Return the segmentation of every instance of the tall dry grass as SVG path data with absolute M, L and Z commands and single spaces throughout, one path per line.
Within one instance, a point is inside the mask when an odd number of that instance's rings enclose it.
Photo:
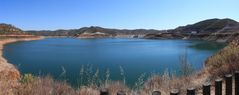
M 211 77 L 217 77 L 217 76 L 221 77 L 226 74 L 231 73 L 232 73 L 237 70 L 239 70 L 239 40 L 235 40 L 232 42 L 226 47 L 222 50 L 217 53 L 209 58 L 208 59 L 205 63 L 205 71 L 211 75 L 213 76 Z
M 192 69 L 190 65 L 188 63 L 186 59 L 187 55 L 184 55 L 180 57 L 182 74 L 185 77 L 176 77 L 173 75 L 169 75 L 169 73 L 168 72 L 164 73 L 165 74 L 161 76 L 157 75 L 153 76 L 150 78 L 145 82 L 143 87 L 138 91 L 143 95 L 147 95 L 151 94 L 152 91 L 157 90 L 161 91 L 162 95 L 164 95 L 169 94 L 172 89 L 179 89 L 179 90 L 181 94 L 185 94 L 186 93 L 186 89 L 190 87 L 195 87 L 196 89 L 196 93 L 201 94 L 202 84 L 209 82 L 214 82 L 212 81 L 219 77 L 224 77 L 225 74 L 230 74 L 234 72 L 239 69 L 239 40 L 234 40 L 226 47 L 214 55 L 209 58 L 205 61 L 205 67 L 200 71 L 193 73 L 192 74 Z

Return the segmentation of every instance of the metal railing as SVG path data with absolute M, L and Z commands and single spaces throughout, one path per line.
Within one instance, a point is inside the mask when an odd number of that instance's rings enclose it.
M 239 71 L 237 71 L 233 74 L 229 74 L 225 75 L 225 77 L 223 78 L 219 78 L 214 81 L 215 83 L 214 89 L 215 93 L 215 95 L 233 95 L 233 94 L 233 90 L 235 94 L 234 95 L 239 95 Z M 202 95 L 211 95 L 211 87 L 212 89 L 211 83 L 207 82 L 209 83 L 206 83 L 202 84 Z M 187 91 L 186 95 L 196 95 L 196 89 L 193 87 L 191 87 L 187 89 Z M 170 95 L 179 95 L 180 93 L 181 92 L 177 89 L 173 89 L 170 91 Z M 107 89 L 103 89 L 100 91 L 100 95 L 110 95 Z M 153 90 L 152 95 L 161 95 L 161 92 L 159 91 L 154 91 Z M 125 95 L 127 94 L 123 91 L 118 91 L 116 95 Z M 225 82 L 225 89 L 221 89 L 223 88 L 223 79 Z M 234 82 L 233 81 L 233 76 L 234 74 Z M 233 89 L 233 84 L 234 84 L 234 88 Z M 223 91 L 224 90 L 226 91 Z

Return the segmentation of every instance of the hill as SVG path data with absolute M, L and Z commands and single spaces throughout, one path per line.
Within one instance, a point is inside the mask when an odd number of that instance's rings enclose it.
M 136 29 L 132 30 L 124 29 L 116 29 L 104 28 L 96 26 L 93 26 L 89 27 L 83 27 L 79 29 L 61 30 L 49 31 L 51 30 L 34 31 L 27 31 L 25 32 L 31 33 L 36 35 L 51 36 L 67 36 L 83 38 L 94 38 L 111 37 L 142 37 L 147 34 L 152 33 L 156 33 L 160 32 L 159 30 L 155 30 L 151 29 L 147 30 L 148 29 Z
M 29 33 L 24 32 L 20 29 L 10 24 L 6 24 L 2 23 L 0 25 L 0 35 L 25 35 Z
M 175 32 L 186 33 L 192 33 L 190 32 L 194 31 L 198 33 L 221 33 L 236 32 L 239 28 L 239 23 L 237 21 L 230 19 L 210 19 L 206 20 L 190 25 L 183 26 L 179 27 L 174 30 Z M 230 30 L 232 31 L 229 31 Z
M 232 41 L 234 38 L 238 38 L 239 34 L 239 24 L 237 21 L 230 19 L 209 19 L 207 20 L 201 21 L 194 24 L 187 25 L 185 26 L 181 26 L 175 29 L 167 30 L 168 31 L 164 33 L 160 33 L 148 34 L 143 38 L 154 39 L 176 39 L 174 38 L 181 39 L 199 39 L 211 41 L 226 42 Z

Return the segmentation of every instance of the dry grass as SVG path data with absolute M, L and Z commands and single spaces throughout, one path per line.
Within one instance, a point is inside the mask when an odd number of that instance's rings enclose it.
M 1 85 L 0 87 L 1 91 L 0 95 L 99 95 L 101 89 L 105 88 L 109 91 L 110 95 L 116 95 L 117 92 L 120 91 L 127 93 L 127 95 L 149 95 L 152 91 L 157 90 L 163 91 L 163 90 L 167 91 L 161 87 L 165 87 L 162 85 L 169 85 L 168 83 L 164 83 L 165 81 L 158 77 L 158 79 L 155 77 L 149 82 L 154 83 L 150 85 L 146 84 L 150 81 L 147 81 L 142 87 L 142 88 L 131 90 L 133 89 L 130 89 L 121 82 L 113 82 L 111 81 L 105 84 L 103 84 L 99 87 L 93 86 L 82 86 L 78 89 L 70 87 L 67 83 L 53 80 L 54 79 L 48 76 L 46 77 L 40 77 L 42 78 L 25 75 L 21 78 L 21 81 L 15 86 L 14 87 L 10 85 L 9 81 L 1 81 Z M 158 82 L 157 84 L 154 82 Z M 177 82 L 179 81 L 174 81 Z
M 0 83 L 0 95 L 14 95 L 14 89 L 16 86 L 16 82 L 14 81 L 9 81 L 11 80 L 1 78 Z
M 17 84 L 12 85 L 11 81 L 5 80 L 1 80 L 0 83 L 1 83 L 0 88 L 0 95 L 99 95 L 99 90 L 96 88 L 86 87 L 82 87 L 78 89 L 75 89 L 73 88 L 65 82 L 54 81 L 53 78 L 52 78 L 48 76 L 42 78 L 30 76 L 31 77 L 24 75 L 19 83 Z
M 239 40 L 234 40 L 236 41 L 231 42 L 229 45 L 219 52 L 217 53 L 213 56 L 209 58 L 208 59 L 205 64 L 205 71 L 209 73 L 213 77 L 217 77 L 217 76 L 221 77 L 226 74 L 231 73 L 235 72 L 233 71 L 239 70 Z
M 144 94 L 140 94 L 143 95 L 149 95 L 154 91 L 161 91 L 162 95 L 169 95 L 171 90 L 176 89 L 178 89 L 182 95 L 186 93 L 186 89 L 190 87 L 195 87 L 197 89 L 201 89 L 202 84 L 207 81 L 208 78 L 207 77 L 201 78 L 202 77 L 197 78 L 197 74 L 194 75 L 181 77 L 166 76 L 164 75 L 162 76 L 156 75 L 148 79 L 145 83 L 142 89 L 139 89 L 139 91 Z
M 183 77 L 174 77 L 172 74 L 171 76 L 167 74 L 167 73 L 162 76 L 158 76 L 158 75 L 152 77 L 147 81 L 145 83 L 142 89 L 140 89 L 141 95 L 147 95 L 151 94 L 152 91 L 157 90 L 162 91 L 160 92 L 164 95 L 169 94 L 169 92 L 173 89 L 179 89 L 181 94 L 186 93 L 186 89 L 189 87 L 195 87 L 197 91 L 198 94 L 201 94 L 202 84 L 206 83 L 207 82 L 212 82 L 213 84 L 213 80 L 219 77 L 224 77 L 225 74 L 230 74 L 236 71 L 237 70 L 239 70 L 239 41 L 237 40 L 235 40 L 232 42 L 226 47 L 219 52 L 212 56 L 213 57 L 208 58 L 206 62 L 205 63 L 205 68 L 200 71 L 192 74 L 188 76 L 187 74 Z M 183 66 L 184 68 L 186 66 L 188 68 L 184 63 L 188 63 L 183 60 L 181 61 L 184 61 L 182 67 Z M 188 71 L 184 69 L 185 73 L 188 73 Z
M 49 76 L 43 77 L 37 77 L 33 76 L 30 74 L 26 74 L 22 76 L 18 83 L 10 81 L 6 79 L 4 80 L 3 78 L 0 82 L 0 95 L 99 95 L 101 89 L 105 88 L 109 91 L 110 95 L 117 95 L 115 94 L 119 91 L 123 91 L 127 93 L 127 95 L 130 95 L 131 91 L 130 90 L 127 86 L 123 85 L 123 83 L 119 82 L 108 81 L 108 83 L 102 84 L 99 87 L 95 86 L 82 86 L 79 88 L 74 88 L 67 84 L 66 82 L 62 81 L 57 81 L 53 79 L 53 78 Z

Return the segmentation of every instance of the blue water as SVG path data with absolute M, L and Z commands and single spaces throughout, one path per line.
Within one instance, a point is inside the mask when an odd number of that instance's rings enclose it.
M 203 63 L 207 57 L 212 55 L 224 46 L 223 44 L 211 42 L 201 41 L 177 40 L 160 40 L 138 39 L 89 39 L 67 38 L 47 38 L 42 40 L 22 42 L 11 43 L 6 45 L 4 49 L 4 57 L 11 63 L 18 67 L 22 74 L 29 73 L 43 76 L 48 74 L 52 76 L 57 79 L 63 79 L 74 85 L 79 83 L 79 79 L 87 80 L 87 77 L 94 75 L 94 73 L 98 68 L 100 78 L 105 79 L 107 68 L 110 72 L 110 80 L 122 80 L 123 78 L 120 71 L 120 65 L 123 69 L 127 85 L 133 85 L 139 76 L 143 73 L 147 75 L 154 73 L 161 74 L 165 71 L 174 72 L 180 74 L 179 56 L 186 54 L 188 55 L 188 59 L 190 63 L 195 70 L 199 70 L 203 67 Z M 84 67 L 84 71 L 90 73 L 90 75 L 81 76 L 80 73 L 82 66 Z

